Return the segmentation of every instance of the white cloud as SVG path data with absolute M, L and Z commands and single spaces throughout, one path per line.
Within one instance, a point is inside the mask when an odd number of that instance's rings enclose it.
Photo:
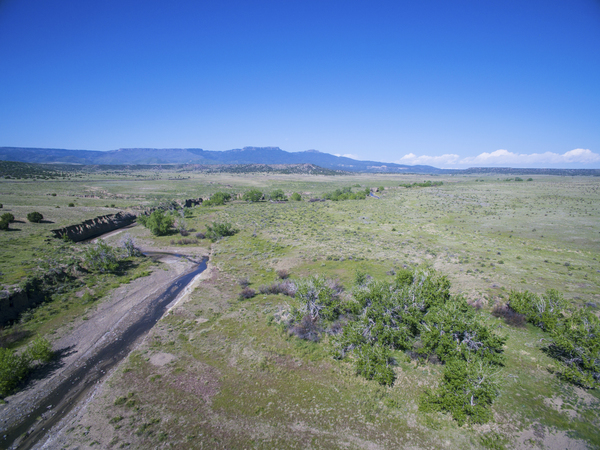
M 399 161 L 394 161 L 398 164 L 421 165 L 455 165 L 459 160 L 461 156 L 454 154 L 446 154 L 439 156 L 426 156 L 428 155 L 417 156 L 412 153 L 403 156 Z
M 439 156 L 429 156 L 425 155 L 417 156 L 412 153 L 403 156 L 397 163 L 414 165 L 419 164 L 423 164 L 446 168 L 453 167 L 469 167 L 473 166 L 477 167 L 494 166 L 517 167 L 567 167 L 577 165 L 579 166 L 588 164 L 592 164 L 596 165 L 600 164 L 600 154 L 592 152 L 591 150 L 578 148 L 561 154 L 552 152 L 525 154 L 514 153 L 504 149 L 500 149 L 490 153 L 485 152 L 473 157 L 460 158 L 459 155 L 451 154 L 446 154 Z
M 471 157 L 463 158 L 460 162 L 461 165 L 467 165 L 471 164 L 478 165 L 516 165 L 521 166 L 525 165 L 536 166 L 553 165 L 574 164 L 572 163 L 586 164 L 600 162 L 600 155 L 592 152 L 588 149 L 575 149 L 562 154 L 550 152 L 527 154 L 519 154 L 504 150 L 499 150 L 489 153 L 485 152 L 475 157 Z

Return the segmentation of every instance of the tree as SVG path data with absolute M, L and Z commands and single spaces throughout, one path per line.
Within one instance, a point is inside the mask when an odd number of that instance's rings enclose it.
M 252 190 L 245 192 L 243 196 L 243 200 L 251 202 L 258 202 L 262 199 L 263 195 L 263 193 L 256 189 L 252 189 Z
M 271 200 L 278 201 L 287 201 L 287 197 L 285 195 L 284 191 L 281 189 L 275 189 L 275 190 L 271 192 L 270 196 Z
M 1 230 L 5 231 L 9 229 L 9 221 L 8 221 L 1 219 L 0 220 L 0 230 Z
M 300 194 L 296 192 L 291 195 L 291 200 L 294 201 L 301 201 L 302 199 L 301 195 Z
M 173 225 L 174 221 L 173 217 L 165 214 L 163 210 L 156 210 L 149 216 L 139 216 L 137 220 L 150 230 L 155 236 L 167 235 Z
M 35 212 L 28 213 L 27 216 L 28 221 L 34 223 L 38 223 L 42 221 L 43 220 L 43 216 L 41 213 L 37 212 L 33 211 Z
M 14 222 L 15 218 L 13 214 L 9 213 L 5 213 L 0 216 L 0 220 L 9 222 L 10 223 Z

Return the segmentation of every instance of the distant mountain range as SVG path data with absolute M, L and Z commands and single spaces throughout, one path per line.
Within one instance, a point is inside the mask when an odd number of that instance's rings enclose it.
M 108 151 L 71 150 L 35 148 L 0 147 L 0 160 L 30 163 L 61 164 L 104 165 L 196 164 L 207 165 L 238 164 L 312 164 L 326 169 L 353 172 L 384 173 L 419 173 L 430 174 L 453 173 L 453 170 L 439 169 L 431 166 L 421 165 L 412 166 L 372 161 L 360 161 L 345 157 L 341 157 L 313 150 L 298 152 L 288 152 L 276 147 L 252 147 L 223 151 L 211 151 L 199 149 L 123 149 Z
M 12 161 L 25 163 L 109 166 L 144 165 L 183 165 L 214 166 L 216 171 L 230 171 L 271 170 L 280 171 L 284 169 L 275 165 L 294 165 L 296 168 L 285 168 L 292 173 L 325 173 L 320 168 L 333 171 L 377 173 L 448 174 L 471 174 L 476 173 L 526 175 L 530 174 L 568 176 L 600 176 L 600 169 L 536 169 L 532 168 L 480 167 L 461 170 L 455 169 L 441 169 L 425 165 L 405 165 L 372 161 L 361 161 L 311 150 L 300 152 L 288 152 L 276 147 L 248 147 L 224 151 L 211 151 L 200 149 L 162 149 L 138 148 L 103 151 L 8 147 L 0 147 L 0 161 Z M 237 168 L 225 169 L 222 165 L 237 165 Z M 306 164 L 319 167 L 299 167 Z M 270 165 L 270 168 L 256 166 Z

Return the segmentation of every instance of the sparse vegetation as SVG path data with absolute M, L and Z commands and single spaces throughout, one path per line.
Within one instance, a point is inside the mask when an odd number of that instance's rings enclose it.
M 22 382 L 35 366 L 36 364 L 40 365 L 49 362 L 53 357 L 52 347 L 46 339 L 39 337 L 32 341 L 30 345 L 20 353 L 16 353 L 14 350 L 0 347 L 0 398 L 4 398 L 8 395 Z
M 247 175 L 171 170 L 118 170 L 112 172 L 73 171 L 87 181 L 76 191 L 66 182 L 6 183 L 2 200 L 19 220 L 1 235 L 4 258 L 0 258 L 2 292 L 12 292 L 27 275 L 37 275 L 41 263 L 66 254 L 48 267 L 59 267 L 66 278 L 44 293 L 47 299 L 1 331 L 2 346 L 21 355 L 31 335 L 69 332 L 63 318 L 87 321 L 114 286 L 138 275 L 122 275 L 141 258 L 130 257 L 122 234 L 105 239 L 116 253 L 118 266 L 114 272 L 91 271 L 82 255 L 89 244 L 47 240 L 49 231 L 107 213 L 105 207 L 115 203 L 120 209 L 160 207 L 188 236 L 154 234 L 139 225 L 128 230 L 131 240 L 196 259 L 211 250 L 210 271 L 178 305 L 154 327 L 142 344 L 109 379 L 108 398 L 92 398 L 84 415 L 90 430 L 76 428 L 68 435 L 74 445 L 154 447 L 159 436 L 173 446 L 187 447 L 200 439 L 231 448 L 247 446 L 251 433 L 277 425 L 276 438 L 262 436 L 266 445 L 284 449 L 300 442 L 293 426 L 300 422 L 309 446 L 338 449 L 359 436 L 366 445 L 425 448 L 513 448 L 534 423 L 536 443 L 561 433 L 567 445 L 600 446 L 593 424 L 598 420 L 595 310 L 600 276 L 595 248 L 600 236 L 592 225 L 599 218 L 597 178 L 561 178 L 540 174 L 523 191 L 523 183 L 503 182 L 504 178 L 523 174 L 438 176 L 425 186 L 421 175 L 293 176 Z M 353 201 L 230 202 L 185 210 L 179 206 L 184 198 L 212 198 L 215 192 L 243 193 L 254 189 L 270 200 L 275 189 L 318 200 L 337 190 L 366 194 L 366 186 L 388 187 L 381 200 Z M 423 273 L 452 283 L 437 293 L 445 300 L 411 310 L 413 290 L 417 302 Z M 214 223 L 231 225 L 241 231 L 217 241 L 202 240 Z M 30 224 L 23 219 L 33 209 L 43 214 L 49 222 Z M 484 428 L 468 425 L 510 416 L 510 426 L 498 421 Z M 170 269 L 166 264 L 144 263 L 143 271 Z M 315 276 L 324 282 L 314 282 L 299 296 L 297 289 Z M 168 421 L 152 422 L 157 404 Z M 520 297 L 528 308 L 517 311 Z M 62 208 L 68 202 L 77 203 L 78 208 Z M 36 282 L 22 284 L 34 292 Z M 392 187 L 407 184 L 410 189 Z

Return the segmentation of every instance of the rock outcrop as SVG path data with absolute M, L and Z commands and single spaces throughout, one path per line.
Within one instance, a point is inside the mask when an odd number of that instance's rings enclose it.
M 188 208 L 201 205 L 203 201 L 203 199 L 202 198 L 198 198 L 196 199 L 186 199 L 184 205 L 184 207 Z
M 77 242 L 96 237 L 105 233 L 124 227 L 133 223 L 136 217 L 134 214 L 120 212 L 116 214 L 107 215 L 84 221 L 82 223 L 65 227 L 59 229 L 51 230 L 56 238 L 62 238 L 66 235 L 71 241 Z

